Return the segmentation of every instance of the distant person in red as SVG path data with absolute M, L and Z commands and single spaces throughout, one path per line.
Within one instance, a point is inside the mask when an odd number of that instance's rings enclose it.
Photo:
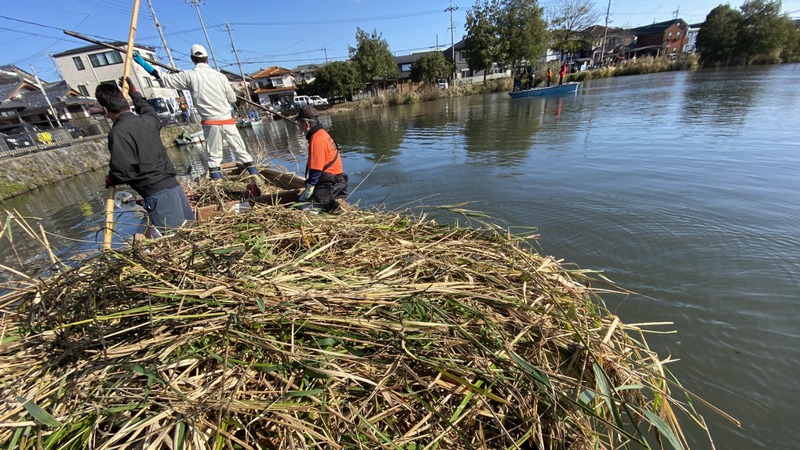
M 552 71 L 548 66 L 546 77 L 546 86 L 549 87 L 551 86 L 552 78 Z
M 566 77 L 567 71 L 567 67 L 565 62 L 562 62 L 561 68 L 560 71 L 560 80 L 559 85 L 563 85 L 563 83 Z

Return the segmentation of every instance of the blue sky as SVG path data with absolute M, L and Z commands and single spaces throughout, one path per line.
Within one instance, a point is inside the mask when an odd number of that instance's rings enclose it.
M 450 0 L 318 0 L 284 1 L 200 0 L 197 5 L 209 35 L 213 52 L 220 67 L 238 73 L 239 69 L 231 46 L 231 35 L 245 74 L 271 66 L 293 67 L 305 64 L 347 59 L 349 46 L 355 45 L 356 27 L 380 32 L 396 56 L 409 53 L 450 46 Z M 56 53 L 89 44 L 62 33 L 65 28 L 101 40 L 127 40 L 134 0 L 0 0 L 0 65 L 13 64 L 31 73 L 31 65 L 43 80 L 54 81 L 59 78 L 48 53 Z M 672 19 L 675 13 L 689 23 L 702 22 L 709 11 L 724 1 L 695 0 L 672 3 L 647 0 L 611 0 L 609 27 L 638 26 Z M 194 4 L 187 0 L 151 0 L 154 10 L 179 69 L 191 68 L 188 51 L 193 42 L 207 45 Z M 136 37 L 137 43 L 153 46 L 162 62 L 168 62 L 147 1 L 141 0 Z M 453 18 L 456 42 L 463 36 L 466 13 L 475 0 L 453 0 Z M 783 0 L 783 11 L 800 18 L 800 0 Z M 608 0 L 597 0 L 598 25 L 604 23 Z M 542 0 L 540 4 L 546 7 L 556 4 L 558 0 Z M 226 32 L 225 22 L 230 23 L 231 33 Z M 743 1 L 729 2 L 738 8 Z

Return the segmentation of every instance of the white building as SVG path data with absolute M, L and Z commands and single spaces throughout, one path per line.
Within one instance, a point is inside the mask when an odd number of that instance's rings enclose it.
M 125 54 L 99 45 L 91 45 L 62 52 L 52 55 L 64 79 L 70 87 L 77 90 L 84 96 L 93 97 L 95 89 L 100 83 L 109 83 L 118 84 L 119 79 L 123 74 Z M 141 93 L 147 98 L 179 98 L 178 93 L 173 89 L 162 88 L 154 78 L 145 72 L 137 63 L 132 63 L 130 77 Z M 135 49 L 146 59 L 157 61 L 154 48 L 134 45 Z M 110 44 L 120 48 L 125 48 L 128 44 L 124 42 L 114 42 Z
M 683 52 L 686 53 L 694 53 L 696 50 L 696 39 L 700 29 L 703 24 L 699 23 L 697 24 L 690 24 L 687 29 L 687 34 L 688 42 L 684 45 Z
M 274 66 L 260 70 L 251 76 L 256 85 L 255 91 L 261 104 L 272 104 L 283 100 L 288 103 L 291 102 L 297 88 L 292 72 L 284 68 Z

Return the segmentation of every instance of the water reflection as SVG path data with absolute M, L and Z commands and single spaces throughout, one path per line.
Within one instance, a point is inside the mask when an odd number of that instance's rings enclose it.
M 407 108 L 377 108 L 353 111 L 343 114 L 338 114 L 332 119 L 331 134 L 341 146 L 346 146 L 346 151 L 351 151 L 365 155 L 368 160 L 375 162 L 381 160 L 385 162 L 391 161 L 400 154 L 406 131 L 410 126 L 414 111 L 418 109 L 419 105 L 413 105 Z M 368 126 L 362 125 L 369 122 Z
M 97 253 L 101 249 L 103 237 L 101 227 L 104 220 L 104 201 L 106 193 L 104 186 L 105 172 L 98 171 L 89 173 L 59 183 L 57 189 L 38 189 L 6 201 L 3 205 L 5 219 L 12 215 L 20 219 L 10 221 L 4 220 L 7 224 L 6 233 L 0 244 L 0 264 L 32 277 L 51 269 L 50 251 L 56 257 L 66 262 L 79 260 Z M 142 231 L 142 222 L 146 213 L 140 208 L 115 211 L 115 231 L 111 246 L 117 248 L 130 241 L 135 233 Z M 21 278 L 10 271 L 2 270 L 0 274 L 0 281 Z
M 687 76 L 687 80 L 682 106 L 686 113 L 684 116 L 686 123 L 697 124 L 717 124 L 721 125 L 742 124 L 746 121 L 748 111 L 756 104 L 754 100 L 763 89 L 763 72 L 750 69 L 740 69 L 742 73 L 733 87 L 726 72 L 704 71 L 691 72 Z

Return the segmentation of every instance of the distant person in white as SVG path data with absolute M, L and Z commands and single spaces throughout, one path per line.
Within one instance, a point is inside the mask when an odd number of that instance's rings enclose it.
M 254 175 L 258 173 L 257 169 L 253 164 L 252 156 L 248 153 L 231 114 L 231 104 L 235 102 L 236 96 L 228 80 L 225 76 L 208 65 L 208 54 L 203 46 L 196 44 L 191 46 L 190 55 L 195 65 L 194 69 L 176 73 L 161 74 L 136 52 L 133 59 L 149 73 L 161 81 L 164 86 L 180 90 L 189 90 L 197 110 L 200 116 L 208 154 L 209 175 L 212 180 L 223 179 L 220 167 L 223 157 L 223 139 L 230 145 L 234 158 L 245 165 L 249 174 Z

